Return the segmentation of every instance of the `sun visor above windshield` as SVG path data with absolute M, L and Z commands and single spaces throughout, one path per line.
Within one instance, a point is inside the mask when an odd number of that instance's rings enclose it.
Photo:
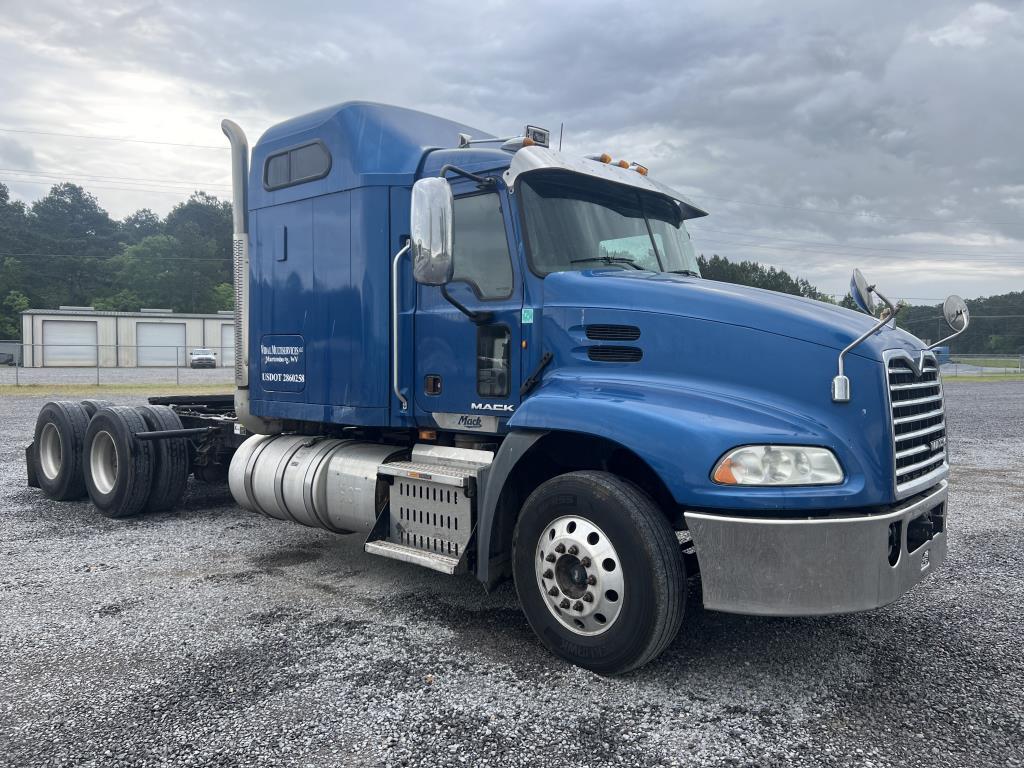
M 509 189 L 514 189 L 515 182 L 520 175 L 542 170 L 563 170 L 662 195 L 678 203 L 683 215 L 683 219 L 693 219 L 709 215 L 682 195 L 671 188 L 633 170 L 586 158 L 571 157 L 545 147 L 537 146 L 527 146 L 517 151 L 503 177 Z

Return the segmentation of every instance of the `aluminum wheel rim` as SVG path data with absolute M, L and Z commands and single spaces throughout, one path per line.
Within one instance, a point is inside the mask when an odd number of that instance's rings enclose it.
M 545 527 L 538 541 L 535 556 L 536 580 L 546 606 L 559 623 L 577 635 L 594 636 L 607 632 L 621 613 L 624 597 L 624 579 L 621 562 L 613 543 L 597 525 L 581 516 L 564 516 L 555 520 Z
M 40 437 L 39 457 L 40 467 L 45 477 L 52 481 L 56 479 L 62 466 L 62 444 L 59 432 L 55 424 L 49 422 L 44 425 Z
M 90 453 L 90 470 L 93 482 L 97 490 L 104 495 L 109 494 L 116 484 L 118 468 L 118 457 L 115 443 L 109 432 L 101 431 L 96 434 L 92 442 Z

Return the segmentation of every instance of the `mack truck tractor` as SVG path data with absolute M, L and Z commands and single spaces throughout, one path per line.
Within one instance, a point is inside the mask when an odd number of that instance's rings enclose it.
M 96 401 L 47 403 L 26 452 L 29 481 L 55 500 L 88 497 L 100 513 L 119 518 L 178 504 L 189 478 L 227 482 L 238 505 L 269 517 L 361 537 L 366 553 L 450 574 L 472 574 L 487 590 L 512 577 L 525 617 L 544 647 L 573 663 L 608 675 L 632 670 L 656 657 L 678 634 L 689 594 L 710 610 L 748 614 L 800 616 L 860 611 L 889 604 L 941 565 L 946 554 L 947 460 L 943 393 L 936 357 L 924 342 L 893 326 L 898 308 L 856 271 L 850 288 L 861 312 L 798 297 L 702 279 L 685 222 L 707 213 L 629 159 L 564 154 L 549 147 L 549 132 L 528 125 L 521 136 L 501 137 L 410 109 L 360 102 L 334 106 L 275 125 L 250 149 L 239 125 L 222 122 L 232 150 L 235 306 L 235 390 L 221 397 L 158 397 L 137 408 Z M 970 320 L 963 300 L 951 295 L 944 312 L 955 336 Z

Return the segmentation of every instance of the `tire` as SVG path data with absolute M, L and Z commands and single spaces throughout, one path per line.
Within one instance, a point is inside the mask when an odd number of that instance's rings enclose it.
M 90 419 L 100 409 L 108 407 L 112 407 L 114 403 L 105 400 L 91 399 L 81 401 L 81 404 Z
M 87 494 L 83 476 L 83 456 L 84 444 L 89 418 L 82 406 L 77 403 L 65 401 L 47 402 L 38 414 L 34 437 L 33 454 L 36 470 L 36 480 L 47 497 L 60 501 L 81 499 Z
M 555 654 L 572 663 L 605 674 L 619 674 L 640 667 L 661 653 L 677 634 L 683 617 L 687 589 L 684 565 L 675 533 L 655 503 L 633 484 L 606 472 L 582 471 L 558 476 L 542 484 L 526 500 L 515 528 L 513 540 L 513 567 L 517 593 L 526 618 L 542 643 Z
M 189 472 L 189 450 L 187 441 L 183 437 L 153 441 L 154 451 L 154 466 L 150 493 L 145 509 L 153 512 L 171 509 L 178 505 L 186 488 Z M 182 425 L 178 416 L 170 407 L 146 405 L 136 408 L 149 431 L 181 429 Z
M 144 510 L 152 485 L 155 452 L 151 442 L 135 440 L 134 434 L 148 430 L 143 418 L 133 407 L 115 406 L 99 410 L 89 422 L 84 445 L 85 484 L 90 498 L 98 510 L 107 517 L 120 518 L 134 515 Z

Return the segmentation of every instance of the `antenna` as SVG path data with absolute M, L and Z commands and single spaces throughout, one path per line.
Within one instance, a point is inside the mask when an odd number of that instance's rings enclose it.
M 558 150 L 560 153 L 562 146 L 562 139 L 564 126 L 564 122 L 561 122 L 560 125 L 559 137 Z

